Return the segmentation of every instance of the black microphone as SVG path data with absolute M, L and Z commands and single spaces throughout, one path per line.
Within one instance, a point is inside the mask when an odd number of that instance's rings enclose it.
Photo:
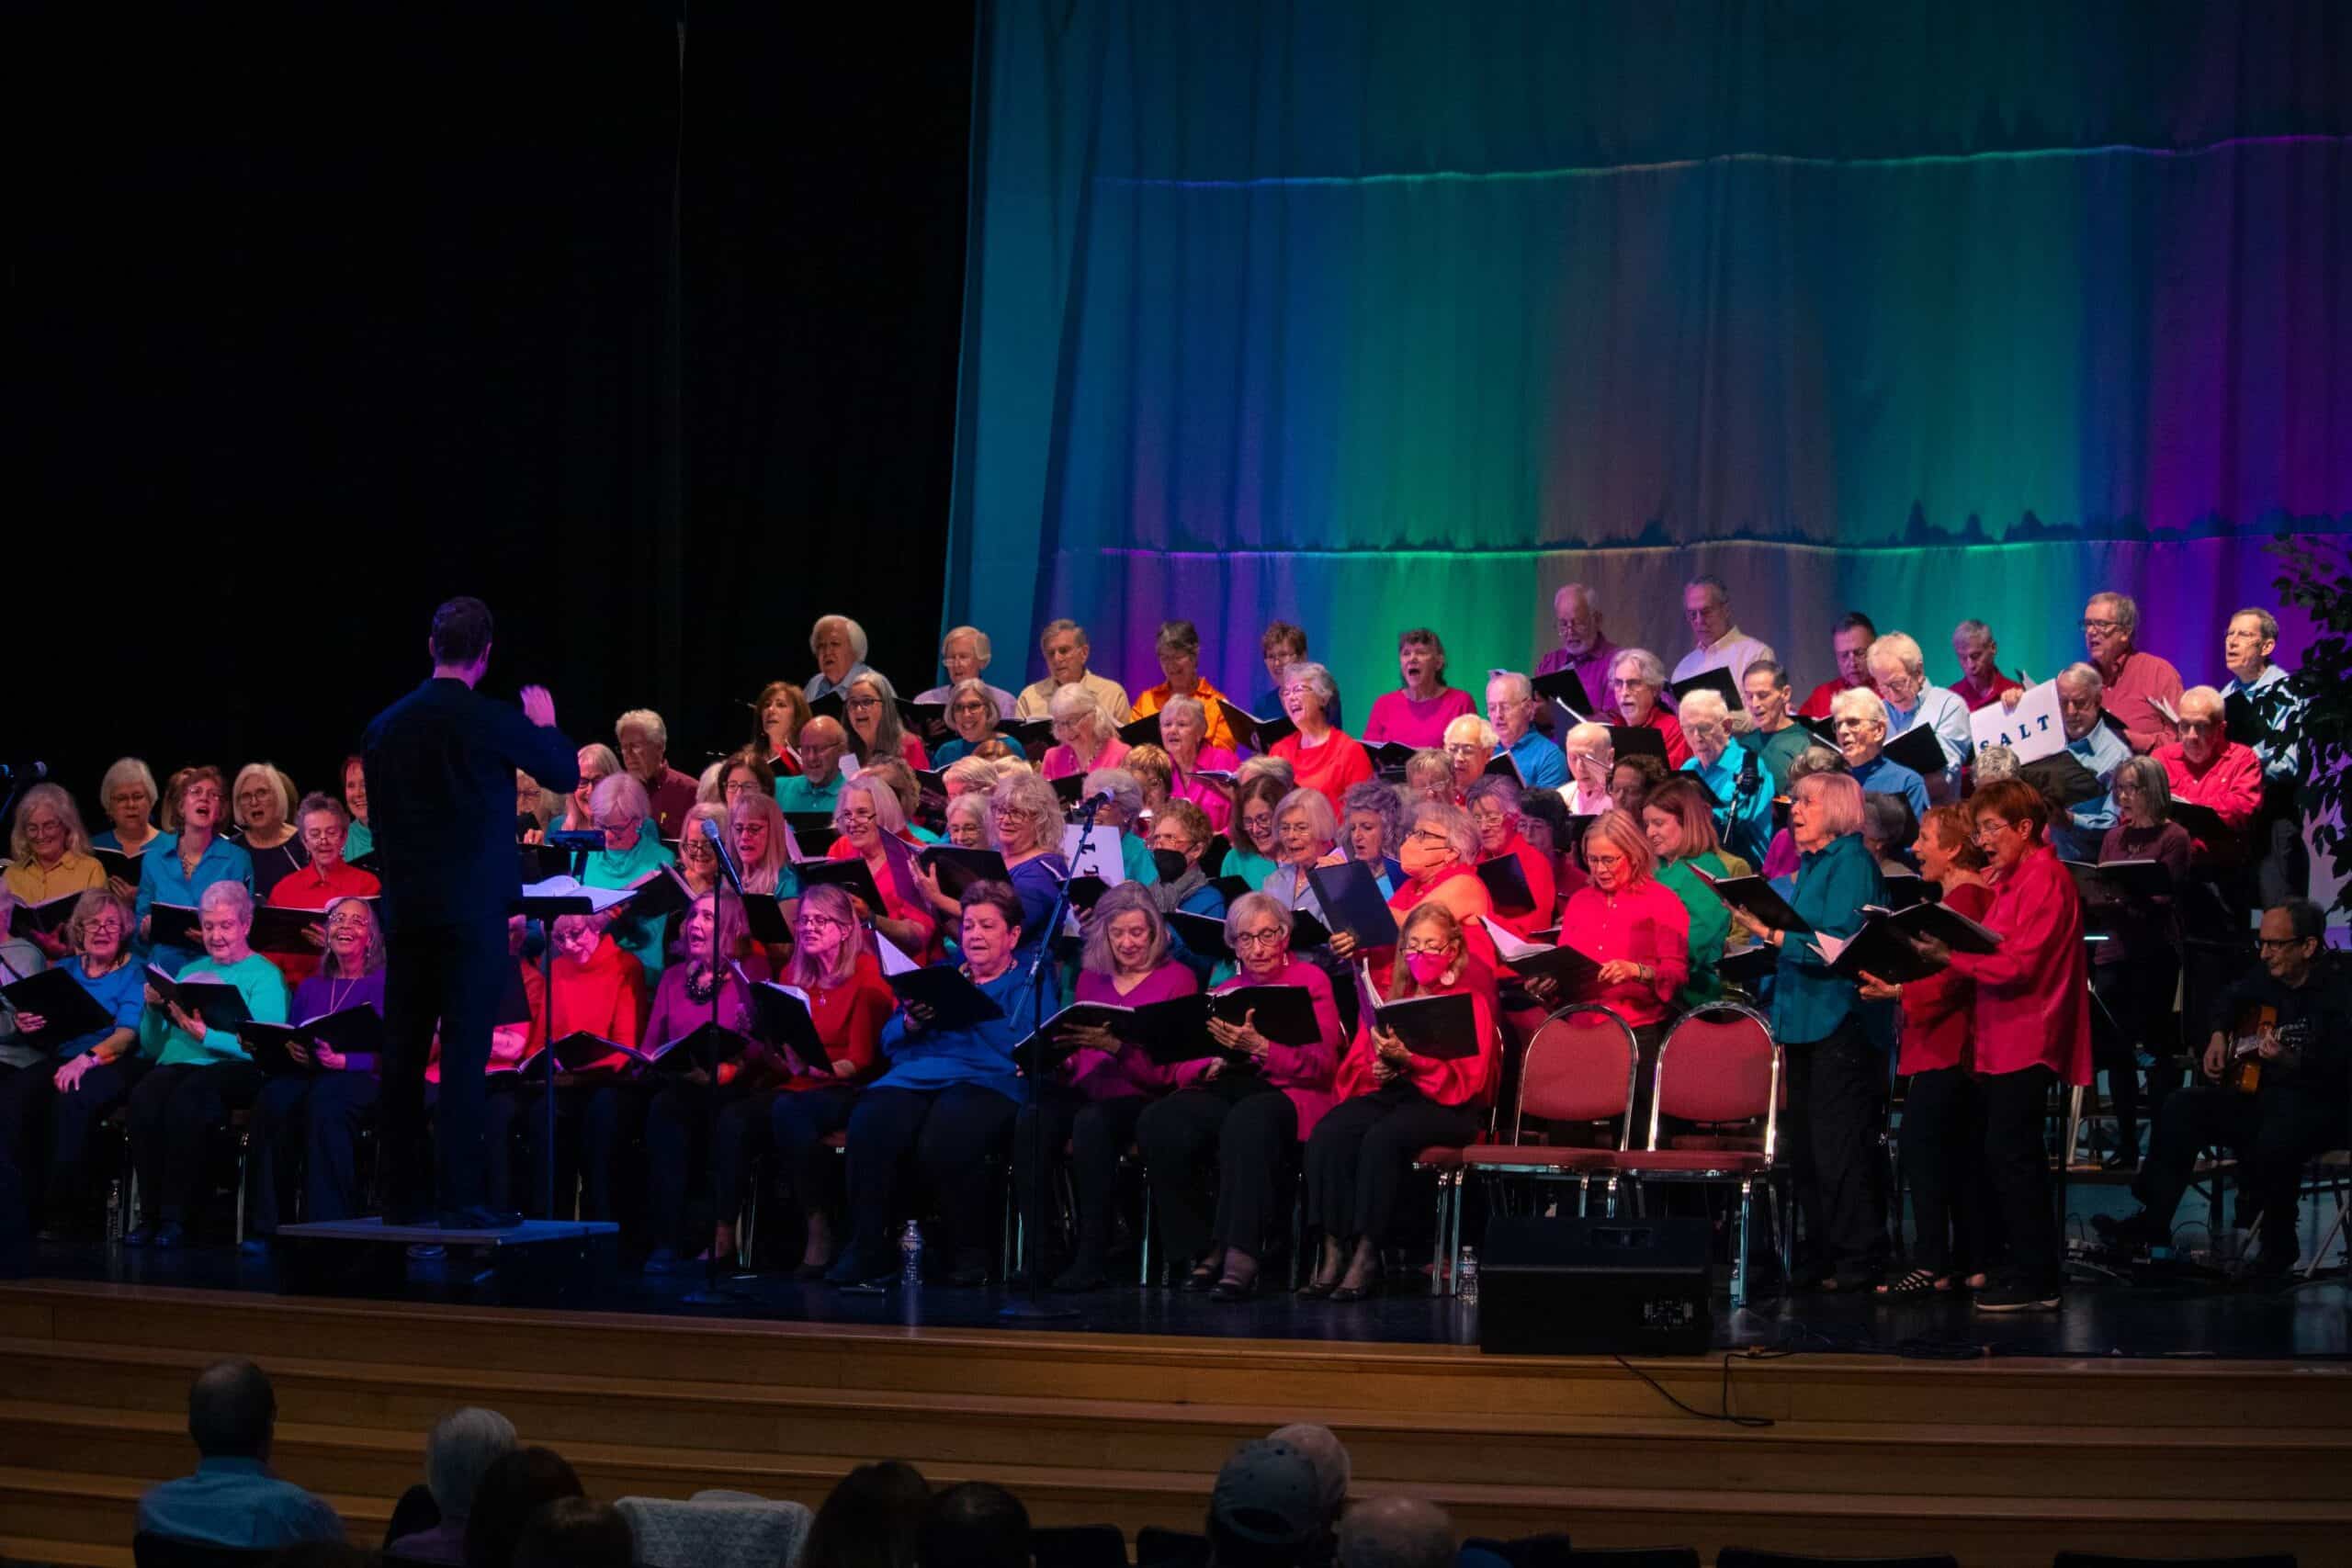
M 43 781 L 48 777 L 48 770 L 45 762 L 38 760 L 17 764 L 0 763 L 0 782 L 9 783 Z
M 745 891 L 742 881 L 724 838 L 711 818 L 704 818 L 698 820 L 704 836 L 713 847 L 725 878 L 741 899 Z
M 1069 810 L 1073 817 L 1082 816 L 1091 818 L 1094 811 L 1102 807 L 1114 804 L 1116 798 L 1114 792 L 1109 789 L 1103 789 L 1074 804 Z
M 575 851 L 596 851 L 605 848 L 605 837 L 601 829 L 551 829 L 545 833 L 542 841 L 548 846 Z
M 1742 760 L 1737 774 L 1736 784 L 1736 794 L 1747 795 L 1756 789 L 1760 782 L 1758 768 L 1758 752 L 1742 745 Z

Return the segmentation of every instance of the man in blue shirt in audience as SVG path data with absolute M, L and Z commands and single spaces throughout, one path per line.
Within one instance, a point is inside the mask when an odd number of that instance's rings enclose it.
M 339 1517 L 322 1498 L 271 1474 L 267 1467 L 276 1416 L 274 1392 L 266 1373 L 250 1361 L 227 1359 L 201 1372 L 190 1390 L 188 1430 L 200 1456 L 195 1474 L 152 1487 L 139 1501 L 136 1527 L 141 1533 L 233 1549 L 269 1551 L 313 1540 L 342 1542 L 346 1539 Z

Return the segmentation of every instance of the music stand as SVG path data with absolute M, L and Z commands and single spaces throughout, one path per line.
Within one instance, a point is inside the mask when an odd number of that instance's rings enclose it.
M 721 905 L 727 890 L 732 886 L 741 909 L 743 888 L 730 850 L 707 817 L 700 823 L 720 872 L 710 891 L 714 905 L 710 937 L 712 989 L 709 1025 L 705 1051 L 708 1115 L 705 1157 L 707 1179 L 715 1173 L 720 1136 L 720 1015 L 726 983 L 738 971 L 731 955 L 720 953 Z M 749 1298 L 719 1282 L 720 1263 L 715 1232 L 718 1199 L 714 1179 L 710 1182 L 714 1201 L 714 1234 L 706 1252 L 704 1284 L 680 1299 L 686 1305 L 724 1305 L 741 1303 Z M 684 959 L 691 978 L 692 961 L 690 950 Z M 693 912 L 691 899 L 684 918 L 690 924 Z M 693 1213 L 690 1189 L 685 1213 Z
M 509 908 L 527 919 L 537 917 L 542 924 L 543 1030 L 546 1075 L 544 1175 L 546 1196 L 546 1220 L 557 1219 L 555 1187 L 557 1126 L 555 1066 L 551 1052 L 555 1038 L 552 1015 L 555 997 L 552 966 L 554 950 L 552 924 L 562 916 L 594 914 L 594 903 L 584 892 L 530 896 L 519 892 Z M 571 859 L 571 877 L 578 883 L 586 867 L 588 847 L 577 843 L 567 846 Z

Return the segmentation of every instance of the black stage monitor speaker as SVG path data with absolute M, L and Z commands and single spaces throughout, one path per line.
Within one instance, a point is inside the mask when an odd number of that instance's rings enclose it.
M 1480 1273 L 1479 1342 L 1483 1352 L 1503 1354 L 1704 1354 L 1711 1343 L 1710 1266 L 1712 1228 L 1702 1217 L 1635 1220 L 1555 1219 L 1496 1215 L 1489 1220 Z

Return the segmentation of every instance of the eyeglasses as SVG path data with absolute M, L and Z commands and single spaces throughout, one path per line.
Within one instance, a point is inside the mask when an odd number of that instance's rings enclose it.
M 1451 945 L 1445 942 L 1422 941 L 1407 942 L 1403 951 L 1408 954 L 1423 954 L 1450 955 L 1453 950 Z
M 2257 948 L 2262 951 L 2282 951 L 2316 939 L 2307 937 L 2291 937 L 2284 939 L 2275 939 L 2257 936 Z
M 851 697 L 845 700 L 845 707 L 851 710 L 863 711 L 877 708 L 882 705 L 879 697 L 866 696 Z
M 1978 818 L 1971 836 L 1978 841 L 1998 837 L 2001 833 L 2019 826 L 2001 819 L 1987 817 Z
M 1502 825 L 1508 818 L 1506 814 L 1498 810 L 1489 809 L 1476 809 L 1468 814 L 1472 822 L 1480 827 L 1491 827 Z
M 1443 748 L 1449 757 L 1465 758 L 1476 756 L 1485 749 L 1474 743 L 1449 743 Z
M 1450 846 L 1452 841 L 1444 833 L 1430 829 L 1416 829 L 1406 835 L 1407 840 L 1439 846 Z
M 872 825 L 878 819 L 876 812 L 870 809 L 854 809 L 842 811 L 836 819 L 840 822 L 850 825 Z
M 1287 934 L 1278 927 L 1270 927 L 1259 931 L 1238 933 L 1232 939 L 1232 945 L 1238 952 L 1244 949 L 1256 950 L 1273 947 L 1287 940 Z
M 797 922 L 799 929 L 806 931 L 844 929 L 844 923 L 831 917 L 821 914 L 803 914 Z
M 984 714 L 988 712 L 988 705 L 976 700 L 965 700 L 953 705 L 952 711 L 959 715 L 973 714 Z
M 103 935 L 120 936 L 127 928 L 118 920 L 101 920 L 94 919 L 84 924 L 83 930 L 85 937 Z
M 1012 806 L 995 805 L 990 807 L 990 815 L 999 821 L 1016 821 L 1035 819 L 1037 814 L 1030 809 Z
M 2085 618 L 2080 623 L 2080 628 L 2084 631 L 2113 632 L 2120 629 L 2120 623 L 2110 619 Z

